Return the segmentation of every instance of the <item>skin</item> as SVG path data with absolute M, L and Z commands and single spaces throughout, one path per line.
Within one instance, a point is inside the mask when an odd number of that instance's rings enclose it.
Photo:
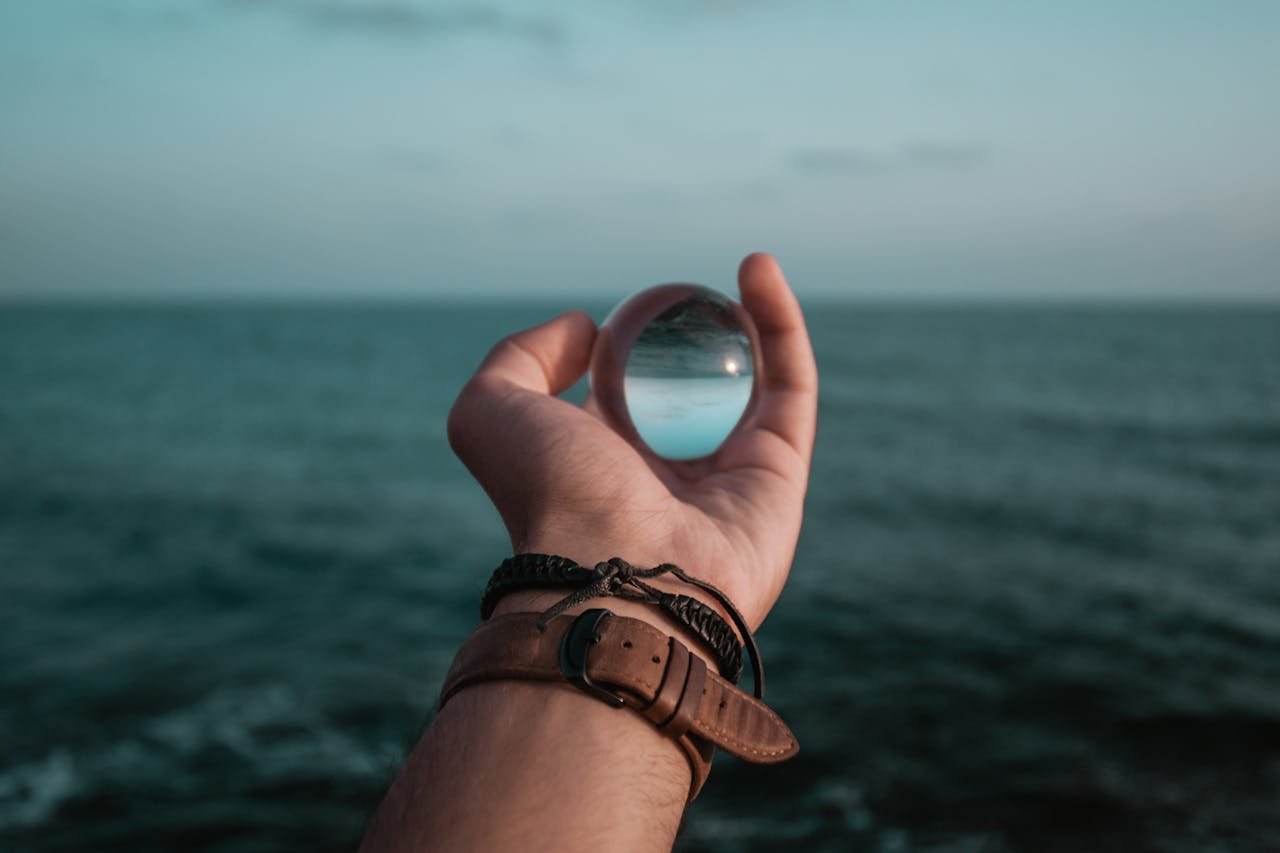
M 456 401 L 448 423 L 451 445 L 500 511 L 516 553 L 535 552 L 565 555 L 587 566 L 616 555 L 642 567 L 671 561 L 728 593 L 754 631 L 763 621 L 786 583 L 799 533 L 817 418 L 817 371 L 801 310 L 774 258 L 754 253 L 739 268 L 739 292 L 760 333 L 763 366 L 755 412 L 713 456 L 691 462 L 670 462 L 628 442 L 603 422 L 592 399 L 580 407 L 557 398 L 586 372 L 597 329 L 587 315 L 575 311 L 506 338 L 494 347 Z M 670 850 L 685 807 L 691 772 L 678 746 L 633 712 L 611 708 L 571 687 L 523 682 L 494 682 L 463 690 L 440 712 L 412 753 L 369 826 L 362 851 L 576 850 Z M 587 604 L 650 621 L 668 633 L 677 629 L 651 608 L 611 599 Z M 498 612 L 541 610 L 558 595 L 518 594 L 503 599 Z M 670 589 L 696 595 L 688 586 L 667 580 Z

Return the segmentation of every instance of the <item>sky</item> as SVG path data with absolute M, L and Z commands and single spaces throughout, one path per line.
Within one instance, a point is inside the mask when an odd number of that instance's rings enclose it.
M 882 2 L 635 0 L 452 3 L 398 0 L 6 0 L 0 6 L 0 298 L 206 297 L 449 298 L 622 294 L 662 281 L 687 280 L 731 291 L 738 259 L 754 249 L 775 252 L 802 297 L 1280 299 L 1280 2 Z

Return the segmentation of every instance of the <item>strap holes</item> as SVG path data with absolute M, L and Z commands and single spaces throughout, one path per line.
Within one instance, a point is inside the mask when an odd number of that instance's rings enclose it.
M 719 708 L 723 710 L 726 706 L 726 702 L 722 699 L 719 703 Z
M 661 658 L 658 656 L 653 656 L 652 658 L 652 662 L 656 664 L 662 663 L 661 662 Z
M 632 648 L 633 644 L 630 640 L 627 640 L 622 643 L 623 647 L 628 649 Z

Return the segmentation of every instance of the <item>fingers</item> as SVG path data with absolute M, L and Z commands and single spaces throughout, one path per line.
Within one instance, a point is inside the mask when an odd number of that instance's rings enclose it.
M 756 417 L 756 425 L 779 436 L 807 461 L 811 455 L 816 425 L 818 375 L 815 361 L 801 309 L 776 260 L 768 254 L 757 253 L 748 256 L 741 264 L 739 272 L 739 287 L 743 305 L 752 317 L 759 332 L 764 372 Z
M 509 336 L 492 349 L 456 400 L 447 420 L 447 433 L 451 446 L 469 467 L 480 464 L 484 448 L 491 448 L 512 425 L 512 411 L 506 404 L 512 390 L 530 392 L 535 395 L 555 395 L 571 387 L 587 368 L 596 331 L 593 321 L 583 312 L 569 312 L 540 325 Z
M 538 326 L 514 334 L 497 343 L 482 363 L 475 376 L 504 380 L 523 389 L 545 394 L 559 394 L 572 386 L 587 369 L 596 332 L 595 324 L 586 313 L 573 310 Z

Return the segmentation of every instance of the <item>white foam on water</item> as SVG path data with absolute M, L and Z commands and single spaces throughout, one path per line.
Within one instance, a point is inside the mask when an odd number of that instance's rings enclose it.
M 44 822 L 55 813 L 59 805 L 74 795 L 78 789 L 77 773 L 71 754 L 59 747 L 40 760 L 14 766 L 0 771 L 0 829 L 38 825 Z
M 161 785 L 195 791 L 219 784 L 217 779 L 206 778 L 201 756 L 211 750 L 227 750 L 246 763 L 250 776 L 275 781 L 303 775 L 330 778 L 383 779 L 404 755 L 401 743 L 363 744 L 324 719 L 323 713 L 298 698 L 286 685 L 271 685 L 254 689 L 218 689 L 195 703 L 155 717 L 140 720 L 129 735 L 75 755 L 67 745 L 56 746 L 43 758 L 0 769 L 0 830 L 41 825 L 53 820 L 62 804 L 79 795 L 126 786 L 133 788 Z

